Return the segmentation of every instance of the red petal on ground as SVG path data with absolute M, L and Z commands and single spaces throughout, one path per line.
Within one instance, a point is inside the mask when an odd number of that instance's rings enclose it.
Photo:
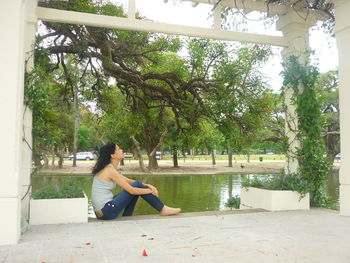
M 90 242 L 88 242 L 84 244 L 88 245 L 92 245 L 91 244 Z
M 196 255 L 192 254 L 192 257 L 196 257 Z
M 141 237 L 146 237 L 148 235 L 142 234 Z
M 148 255 L 145 249 L 144 248 L 142 256 L 143 255 L 144 256 L 148 256 Z

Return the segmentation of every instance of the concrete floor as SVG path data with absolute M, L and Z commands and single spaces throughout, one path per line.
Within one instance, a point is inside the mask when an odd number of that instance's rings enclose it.
M 77 224 L 33 226 L 23 235 L 19 244 L 14 246 L 0 246 L 0 262 L 21 262 L 26 263 L 75 262 L 93 263 L 104 262 L 198 262 L 285 262 L 350 262 L 350 217 L 343 217 L 332 211 L 320 209 L 314 209 L 307 211 L 265 212 L 257 210 L 250 211 L 195 213 L 189 213 L 171 217 L 147 216 L 118 219 L 111 221 L 102 221 L 93 220 L 86 224 Z M 144 249 L 149 253 L 147 257 L 141 255 Z

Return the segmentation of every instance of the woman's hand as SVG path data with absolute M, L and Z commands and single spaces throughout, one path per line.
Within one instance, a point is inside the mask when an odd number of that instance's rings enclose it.
M 146 186 L 152 191 L 152 194 L 158 197 L 158 192 L 157 188 L 150 184 L 143 184 Z

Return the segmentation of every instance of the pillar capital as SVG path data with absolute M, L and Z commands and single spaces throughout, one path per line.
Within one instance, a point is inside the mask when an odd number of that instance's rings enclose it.
M 333 0 L 332 2 L 334 3 L 335 7 L 336 18 L 335 33 L 338 34 L 343 31 L 348 30 L 350 29 L 350 21 L 349 17 L 350 11 L 350 1 L 346 0 Z
M 286 32 L 293 31 L 308 31 L 309 28 L 315 25 L 316 25 L 317 19 L 316 15 L 312 13 L 308 14 L 310 15 L 305 15 L 305 17 L 299 15 L 294 11 L 290 11 L 286 14 L 277 16 L 279 17 L 276 24 L 276 29 L 280 31 Z
M 347 2 L 349 1 L 347 0 L 330 0 L 328 1 L 332 3 L 337 7 L 341 5 L 346 3 Z
M 277 30 L 282 31 L 284 36 L 288 39 L 288 48 L 285 48 L 282 52 L 283 57 L 287 57 L 291 55 L 295 55 L 299 57 L 301 62 L 306 61 L 307 57 L 306 51 L 309 50 L 309 28 L 315 25 L 317 21 L 317 17 L 313 14 L 310 14 L 305 20 L 302 16 L 301 18 L 295 11 L 291 11 L 284 15 L 280 15 L 276 25 Z

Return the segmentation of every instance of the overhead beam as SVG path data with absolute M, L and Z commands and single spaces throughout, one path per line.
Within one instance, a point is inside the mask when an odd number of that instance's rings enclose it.
M 207 38 L 219 40 L 224 40 L 244 42 L 277 46 L 287 47 L 288 45 L 287 41 L 284 37 L 238 32 L 219 30 L 197 27 L 179 25 L 134 19 L 86 13 L 53 9 L 49 8 L 37 7 L 37 15 L 38 19 L 43 21 L 64 23 L 85 25 L 89 26 L 111 28 L 117 29 L 138 31 L 160 33 L 179 35 L 185 36 Z
M 254 11 L 262 12 L 266 13 L 270 16 L 279 15 L 284 15 L 291 11 L 296 11 L 297 6 L 293 8 L 289 5 L 277 4 L 272 4 L 274 3 L 267 4 L 265 0 L 221 0 L 223 1 L 217 0 L 181 0 L 184 1 L 190 1 L 194 4 L 200 4 L 198 3 L 213 5 L 211 6 L 215 7 L 219 1 L 218 7 L 227 7 L 244 10 L 244 13 L 248 13 Z M 324 21 L 328 19 L 326 16 L 321 14 L 321 13 L 314 10 L 307 10 L 301 7 L 297 14 L 303 18 L 306 18 L 310 16 L 314 16 L 317 20 Z M 298 0 L 290 0 L 290 5 L 294 1 Z
M 272 4 L 268 4 L 264 1 L 258 0 L 254 1 L 250 0 L 223 0 L 218 4 L 223 7 L 227 7 L 239 9 L 243 9 L 248 12 L 253 11 L 266 12 L 271 15 L 282 15 L 287 13 L 289 9 L 289 7 L 284 5 Z M 185 1 L 192 1 L 190 2 L 195 3 L 200 4 L 198 3 L 206 4 L 215 5 L 220 1 L 218 0 L 182 0 Z

